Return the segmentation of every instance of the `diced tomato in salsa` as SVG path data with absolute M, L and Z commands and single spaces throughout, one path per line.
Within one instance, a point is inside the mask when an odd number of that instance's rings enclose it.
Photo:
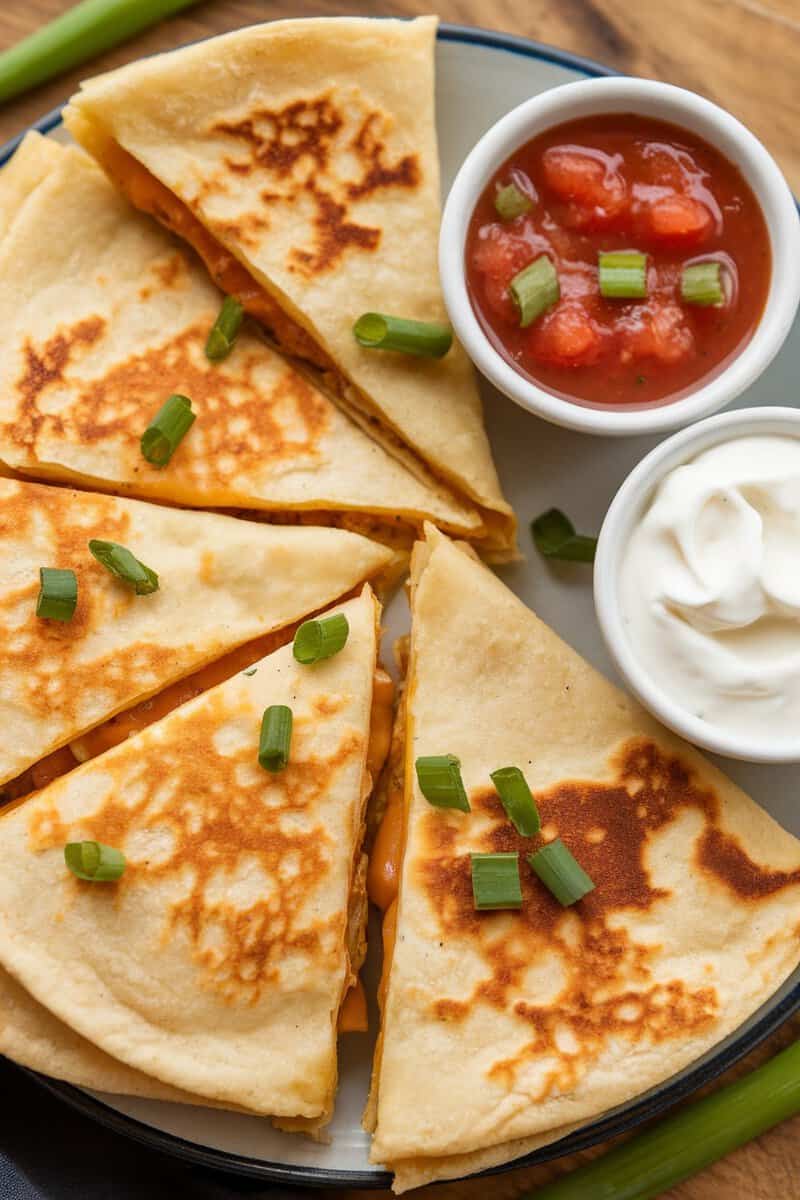
M 765 307 L 771 272 L 769 235 L 758 202 L 738 169 L 705 141 L 668 124 L 629 114 L 612 114 L 569 123 L 545 132 L 521 147 L 492 178 L 475 208 L 467 241 L 467 276 L 472 303 L 491 341 L 516 369 L 555 393 L 580 403 L 607 405 L 663 403 L 678 397 L 718 370 L 749 341 Z M 524 330 L 508 290 L 511 279 L 542 253 L 548 255 L 559 276 L 560 300 Z M 646 298 L 604 298 L 599 289 L 598 253 L 627 250 L 643 252 L 648 260 Z M 681 293 L 681 274 L 686 264 L 716 257 L 726 276 L 725 303 L 711 309 L 685 303 Z M 502 221 L 493 204 L 498 190 L 513 180 L 533 199 L 532 209 L 511 221 Z

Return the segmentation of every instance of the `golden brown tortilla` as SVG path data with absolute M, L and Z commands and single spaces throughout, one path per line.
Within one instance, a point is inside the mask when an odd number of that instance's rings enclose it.
M 365 350 L 354 340 L 352 325 L 363 312 L 375 310 L 428 321 L 446 320 L 438 277 L 439 176 L 434 115 L 435 17 L 409 21 L 347 18 L 280 21 L 254 26 L 128 66 L 85 83 L 65 111 L 65 124 L 131 199 L 193 244 L 222 288 L 236 295 L 289 352 L 317 366 L 336 390 L 338 402 L 393 453 L 416 471 L 424 463 L 463 500 L 477 505 L 484 519 L 483 553 L 498 560 L 514 555 L 514 517 L 501 493 L 484 428 L 474 372 L 458 344 L 440 361 Z
M 396 1171 L 396 1191 L 510 1160 L 650 1088 L 687 1065 L 739 1026 L 772 994 L 800 961 L 800 844 L 700 755 L 668 733 L 571 650 L 483 566 L 431 528 L 415 556 L 406 720 L 406 844 L 397 909 L 397 936 L 390 968 L 368 1121 L 374 1132 L 372 1158 Z M 559 835 L 593 879 L 597 888 L 574 907 L 563 910 L 528 868 L 524 857 L 542 842 L 517 836 L 491 784 L 490 772 L 508 764 L 523 769 L 541 813 L 545 841 Z M 477 913 L 472 898 L 469 851 L 519 851 L 524 902 L 521 912 Z M 467 814 L 433 808 L 420 794 L 413 765 L 417 755 L 457 754 L 473 811 Z

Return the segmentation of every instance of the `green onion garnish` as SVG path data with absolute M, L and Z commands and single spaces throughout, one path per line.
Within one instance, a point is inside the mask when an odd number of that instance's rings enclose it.
M 460 761 L 455 755 L 448 754 L 435 756 L 426 756 L 417 758 L 415 766 L 420 789 L 430 804 L 437 807 L 457 809 L 464 812 L 470 812 L 470 806 L 460 771 Z
M 244 308 L 233 296 L 227 296 L 224 301 L 214 324 L 208 336 L 205 348 L 206 357 L 210 360 L 216 362 L 225 359 L 232 349 L 242 323 L 244 315 Z
M 472 884 L 475 909 L 482 910 L 520 908 L 522 904 L 522 897 L 518 857 L 518 853 L 471 853 Z
M 159 589 L 159 579 L 156 573 L 137 559 L 128 549 L 114 542 L 96 539 L 92 539 L 88 544 L 90 551 L 96 559 L 116 577 L 132 587 L 137 595 L 151 594 Z
M 495 197 L 494 206 L 502 221 L 509 221 L 531 210 L 533 206 L 532 202 L 528 196 L 512 182 L 498 191 Z
M 258 761 L 265 770 L 275 773 L 284 769 L 288 762 L 292 732 L 293 717 L 291 709 L 284 705 L 272 705 L 265 710 L 262 719 L 259 746 Z
M 490 774 L 492 780 L 506 812 L 520 835 L 531 838 L 541 830 L 540 816 L 529 787 L 521 770 L 517 767 L 513 766 L 498 769 Z
M 724 303 L 724 294 L 721 276 L 721 264 L 713 259 L 692 264 L 683 268 L 681 279 L 681 296 L 685 303 L 702 306 L 718 306 Z
M 140 443 L 142 456 L 152 465 L 158 468 L 166 466 L 182 440 L 194 422 L 196 416 L 191 409 L 191 402 L 187 397 L 173 393 L 150 422 L 141 437 Z
M 82 841 L 67 844 L 64 849 L 65 862 L 70 871 L 80 879 L 91 882 L 112 882 L 118 880 L 125 872 L 126 862 L 124 854 L 119 850 L 95 841 Z
M 647 297 L 647 258 L 645 254 L 634 251 L 600 252 L 598 257 L 600 292 L 605 298 L 639 299 Z
M 548 558 L 567 561 L 590 563 L 594 561 L 597 539 L 590 536 L 577 534 L 571 522 L 561 510 L 553 508 L 540 515 L 531 524 L 531 531 L 536 547 L 542 555 Z
M 514 277 L 509 286 L 509 291 L 519 314 L 521 328 L 526 327 L 560 300 L 560 287 L 556 270 L 547 255 L 542 254 Z
M 559 837 L 534 853 L 527 856 L 527 862 L 556 899 L 565 907 L 572 905 L 594 889 L 595 885 Z
M 40 568 L 40 589 L 37 601 L 36 617 L 66 622 L 71 620 L 76 609 L 78 592 L 77 577 L 72 569 Z
M 364 313 L 355 323 L 352 329 L 356 339 L 363 348 L 389 350 L 420 357 L 442 358 L 452 346 L 452 331 L 448 325 L 418 321 L 372 312 Z
M 307 621 L 300 626 L 295 635 L 293 645 L 294 658 L 301 664 L 310 665 L 331 657 L 339 652 L 347 642 L 349 627 L 346 616 L 340 612 L 331 616 Z
M 241 673 L 246 677 L 252 677 L 257 671 L 257 667 L 253 666 L 253 667 L 246 669 Z
M 800 1113 L 800 1039 L 761 1066 L 717 1091 L 681 1108 L 622 1144 L 535 1191 L 535 1200 L 648 1200 L 668 1194 L 683 1181 L 783 1121 Z M 767 1185 L 767 1191 L 754 1187 L 753 1194 L 778 1194 Z M 520 1200 L 534 1200 L 534 1193 L 527 1192 Z

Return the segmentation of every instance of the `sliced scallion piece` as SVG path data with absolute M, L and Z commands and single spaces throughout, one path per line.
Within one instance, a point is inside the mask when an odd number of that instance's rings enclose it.
M 359 344 L 368 349 L 389 350 L 420 357 L 442 358 L 452 346 L 452 331 L 448 325 L 426 322 L 371 312 L 362 315 L 353 326 L 354 335 Z
M 210 331 L 205 346 L 205 354 L 208 359 L 215 362 L 225 359 L 231 351 L 241 326 L 244 315 L 244 307 L 232 296 L 226 296 L 215 322 Z
M 560 286 L 555 268 L 547 255 L 542 254 L 516 275 L 509 284 L 509 292 L 519 314 L 521 328 L 525 328 L 560 300 Z
M 522 906 L 522 897 L 518 853 L 472 853 L 470 857 L 474 903 L 476 910 L 517 909 Z
M 718 306 L 723 304 L 725 299 L 721 275 L 721 264 L 715 260 L 709 260 L 688 265 L 683 268 L 681 279 L 681 295 L 684 302 L 700 306 Z
M 337 654 L 346 644 L 349 633 L 349 626 L 346 616 L 342 613 L 337 613 L 327 617 L 312 619 L 303 623 L 296 632 L 293 643 L 293 653 L 295 660 L 304 665 L 311 665 Z
M 521 770 L 516 765 L 499 769 L 491 773 L 491 778 L 507 814 L 520 835 L 531 838 L 541 830 L 540 816 L 529 787 Z
M 74 875 L 83 880 L 91 882 L 114 882 L 121 878 L 125 870 L 126 862 L 124 854 L 119 850 L 96 841 L 82 841 L 67 844 L 64 848 L 64 857 L 67 866 Z
M 76 574 L 72 569 L 40 568 L 40 589 L 37 601 L 36 617 L 66 622 L 72 619 L 77 605 L 78 587 Z
M 531 210 L 533 204 L 531 200 L 515 183 L 512 182 L 497 192 L 494 203 L 496 210 L 502 221 L 509 221 Z
M 540 553 L 545 557 L 557 560 L 590 563 L 594 561 L 597 539 L 590 536 L 577 534 L 571 522 L 561 510 L 553 508 L 540 515 L 531 524 L 531 530 L 534 542 Z
M 645 254 L 634 251 L 600 252 L 598 258 L 600 293 L 607 298 L 634 299 L 647 298 L 647 258 Z
M 527 856 L 528 863 L 555 898 L 565 907 L 572 905 L 594 889 L 595 885 L 559 837 L 534 853 Z
M 286 705 L 271 705 L 263 713 L 260 735 L 258 761 L 265 770 L 276 773 L 284 769 L 289 759 L 293 720 L 292 710 Z
M 113 575 L 133 588 L 137 595 L 151 594 L 159 589 L 159 579 L 157 573 L 138 560 L 126 547 L 114 542 L 97 539 L 92 539 L 88 544 L 91 553 Z
M 460 770 L 460 760 L 452 754 L 425 756 L 417 758 L 415 766 L 420 789 L 430 804 L 436 807 L 457 809 L 464 812 L 471 812 Z
M 140 439 L 141 454 L 150 464 L 160 469 L 167 465 L 184 437 L 195 421 L 196 414 L 192 412 L 190 399 L 182 395 L 172 394 L 151 420 Z

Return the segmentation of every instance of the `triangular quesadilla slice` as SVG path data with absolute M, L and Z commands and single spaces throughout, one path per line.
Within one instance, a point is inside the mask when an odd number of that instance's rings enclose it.
M 392 566 L 392 554 L 386 547 L 354 533 L 329 528 L 272 526 L 215 514 L 199 513 L 0 478 L 0 802 L 16 799 L 126 736 L 181 701 L 250 664 L 291 634 L 290 624 L 330 604 Z M 90 540 L 119 544 L 158 576 L 158 591 L 140 596 L 91 554 Z M 37 617 L 41 568 L 73 571 L 77 586 L 77 605 L 70 621 Z
M 0 461 L 27 477 L 76 483 L 97 489 L 195 507 L 257 510 L 269 521 L 343 525 L 408 550 L 425 517 L 446 529 L 480 541 L 485 531 L 476 507 L 461 502 L 431 478 L 423 483 L 352 422 L 319 388 L 266 343 L 254 323 L 248 321 L 224 361 L 209 361 L 204 346 L 224 300 L 191 250 L 128 205 L 85 152 L 30 133 L 0 177 L 0 314 L 5 350 L 0 368 Z M 146 427 L 172 393 L 189 398 L 195 421 L 165 468 L 146 461 L 140 443 Z
M 387 907 L 382 1026 L 366 1123 L 374 1130 L 372 1159 L 394 1170 L 396 1191 L 508 1161 L 658 1084 L 693 1061 L 735 1029 L 769 998 L 800 960 L 800 845 L 710 763 L 655 722 L 569 648 L 480 563 L 432 529 L 414 560 L 411 640 L 405 704 L 404 761 L 376 843 L 377 853 L 395 861 L 371 863 L 370 880 L 399 878 L 399 895 L 373 887 Z M 522 894 L 521 908 L 478 912 L 474 902 L 471 857 L 472 853 L 516 855 Z M 559 837 L 595 885 L 583 898 L 564 908 L 528 865 L 528 856 Z M 416 760 L 437 755 L 456 755 L 471 812 L 432 806 L 419 789 Z M 504 766 L 521 769 L 541 816 L 541 833 L 523 838 L 511 822 L 489 775 Z
M 289 644 L 75 771 L 0 817 L 0 841 L 10 867 L 0 885 L 0 963 L 35 1000 L 109 1056 L 175 1088 L 272 1117 L 285 1126 L 314 1129 L 329 1119 L 335 1093 L 337 1024 L 344 997 L 355 981 L 365 948 L 362 849 L 364 810 L 376 768 L 373 713 L 382 700 L 376 687 L 378 606 L 367 586 L 359 596 L 325 613 L 346 618 L 348 637 L 339 652 L 310 666 L 298 663 Z M 125 856 L 124 871 L 115 882 L 84 881 L 69 872 L 63 847 L 83 840 L 111 847 Z M 258 760 L 263 713 L 272 706 L 287 706 L 293 715 L 286 766 L 267 771 Z
M 424 463 L 462 499 L 479 506 L 486 528 L 482 552 L 499 560 L 514 555 L 514 517 L 500 490 L 485 431 L 474 373 L 460 345 L 438 360 L 365 349 L 356 342 L 352 326 L 364 312 L 375 311 L 436 323 L 446 319 L 438 278 L 439 178 L 434 111 L 435 17 L 407 21 L 361 18 L 290 20 L 254 26 L 133 64 L 85 83 L 65 111 L 65 124 L 137 206 L 150 213 L 193 245 L 224 292 L 235 295 L 286 351 L 314 366 L 335 392 L 338 402 L 394 453 L 416 470 Z

